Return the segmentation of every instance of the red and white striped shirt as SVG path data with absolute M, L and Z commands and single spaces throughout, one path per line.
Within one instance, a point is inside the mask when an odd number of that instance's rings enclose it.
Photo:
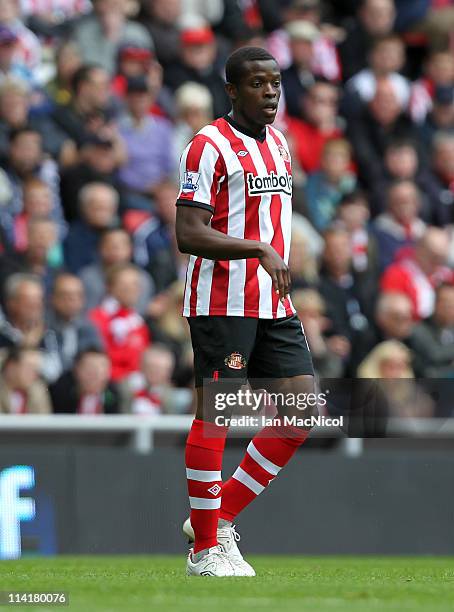
M 290 154 L 284 135 L 274 128 L 266 126 L 263 138 L 255 138 L 229 119 L 221 118 L 203 128 L 194 138 L 183 153 L 180 166 L 181 187 L 177 204 L 198 206 L 212 211 L 211 227 L 232 237 L 262 241 L 271 244 L 287 264 L 290 249 L 292 208 L 292 183 Z M 289 297 L 281 304 L 278 294 L 273 290 L 271 278 L 256 258 L 237 260 L 215 261 L 191 255 L 188 263 L 183 310 L 183 316 L 215 315 L 252 317 L 267 319 L 291 316 L 295 311 Z

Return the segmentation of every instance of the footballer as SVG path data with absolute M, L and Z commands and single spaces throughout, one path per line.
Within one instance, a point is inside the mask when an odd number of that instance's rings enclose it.
M 281 74 L 277 62 L 265 49 L 244 46 L 233 53 L 226 63 L 226 87 L 232 106 L 230 114 L 211 123 L 198 132 L 182 154 L 180 170 L 181 187 L 177 202 L 176 234 L 180 250 L 190 255 L 187 269 L 183 313 L 188 319 L 194 353 L 195 383 L 197 395 L 197 411 L 186 442 L 185 462 L 191 513 L 183 528 L 194 542 L 187 559 L 187 576 L 255 576 L 255 571 L 243 558 L 237 546 L 238 535 L 232 522 L 274 479 L 307 437 L 310 429 L 286 424 L 284 416 L 294 416 L 295 407 L 276 405 L 279 417 L 255 435 L 249 444 L 244 458 L 230 479 L 223 483 L 220 470 L 228 427 L 215 424 L 215 413 L 203 405 L 203 380 L 229 379 L 238 384 L 247 379 L 267 379 L 267 391 L 273 393 L 314 393 L 314 375 L 312 361 L 304 333 L 289 296 L 290 280 L 288 265 L 292 216 L 292 175 L 290 154 L 284 135 L 273 127 L 281 91 Z M 304 417 L 315 416 L 315 407 L 306 409 Z

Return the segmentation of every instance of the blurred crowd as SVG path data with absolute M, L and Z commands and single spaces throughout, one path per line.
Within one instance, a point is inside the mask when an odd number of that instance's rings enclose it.
M 276 126 L 286 134 L 292 151 L 294 179 L 294 214 L 290 267 L 293 281 L 292 298 L 305 329 L 319 376 L 386 379 L 454 379 L 454 0 L 0 0 L 0 413 L 183 413 L 192 411 L 192 354 L 187 321 L 181 316 L 186 258 L 177 251 L 174 231 L 175 203 L 179 188 L 178 161 L 183 148 L 201 127 L 229 111 L 222 70 L 229 52 L 246 44 L 266 47 L 281 64 L 283 91 Z M 412 404 L 413 415 L 432 416 L 438 409 L 428 398 Z M 394 407 L 396 415 L 407 411 L 412 391 L 406 382 Z

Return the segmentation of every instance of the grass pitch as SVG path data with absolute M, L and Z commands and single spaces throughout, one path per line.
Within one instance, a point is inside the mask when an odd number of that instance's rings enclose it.
M 68 610 L 72 612 L 125 611 L 187 612 L 191 610 L 206 610 L 216 612 L 268 611 L 279 612 L 308 610 L 313 611 L 422 611 L 439 612 L 454 610 L 454 557 L 387 558 L 379 557 L 284 557 L 267 556 L 248 557 L 259 575 L 254 578 L 185 578 L 185 557 L 177 557 L 164 556 L 78 557 L 43 558 L 0 562 L 0 591 L 56 592 L 65 591 L 69 593 L 69 606 L 38 605 L 38 610 Z M 29 611 L 33 606 L 16 605 L 3 607 Z

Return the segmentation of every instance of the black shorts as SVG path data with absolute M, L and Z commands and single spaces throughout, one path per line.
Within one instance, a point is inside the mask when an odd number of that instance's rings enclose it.
M 188 317 L 194 353 L 195 387 L 203 386 L 203 379 L 215 380 L 225 378 L 233 379 L 260 378 L 286 378 L 301 375 L 313 375 L 314 371 L 309 348 L 299 320 L 296 314 L 289 317 L 274 319 L 261 319 L 249 317 L 227 316 L 204 316 Z

